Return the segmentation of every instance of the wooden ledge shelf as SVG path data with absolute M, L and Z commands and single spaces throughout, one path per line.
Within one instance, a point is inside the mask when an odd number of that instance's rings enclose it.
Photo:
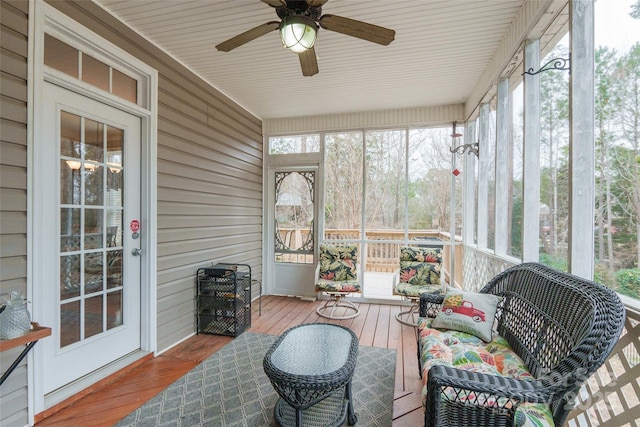
M 0 339 L 0 352 L 22 345 L 37 341 L 41 339 L 51 335 L 51 327 L 45 327 L 41 326 L 36 322 L 31 322 L 32 328 L 30 331 L 19 337 L 14 338 L 10 339 Z
M 51 335 L 51 327 L 44 327 L 35 322 L 31 322 L 32 329 L 23 335 L 22 336 L 10 339 L 0 339 L 0 352 L 14 348 L 23 345 L 27 345 L 24 349 L 7 370 L 0 378 L 0 386 L 15 369 L 22 360 L 36 343 L 39 340 Z

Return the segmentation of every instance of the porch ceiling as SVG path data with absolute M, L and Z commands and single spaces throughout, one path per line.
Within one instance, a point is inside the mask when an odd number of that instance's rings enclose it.
M 281 46 L 278 33 L 274 31 L 230 52 L 217 52 L 215 45 L 248 29 L 269 21 L 278 20 L 274 9 L 257 0 L 137 0 L 98 0 L 103 6 L 147 38 L 168 52 L 211 84 L 261 119 L 267 119 L 340 113 L 409 108 L 464 103 L 481 76 L 522 6 L 526 0 L 330 0 L 323 8 L 323 13 L 338 15 L 390 28 L 396 31 L 395 40 L 388 46 L 382 46 L 320 28 L 316 48 L 320 73 L 311 77 L 303 77 L 297 56 Z

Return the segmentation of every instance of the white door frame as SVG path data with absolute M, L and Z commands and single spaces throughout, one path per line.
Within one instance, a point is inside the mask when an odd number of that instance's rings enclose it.
M 33 211 L 34 201 L 39 195 L 34 192 L 35 172 L 38 166 L 34 160 L 34 144 L 40 136 L 43 113 L 40 102 L 44 80 L 49 81 L 137 116 L 141 119 L 141 227 L 148 231 L 141 234 L 141 246 L 144 250 L 141 263 L 141 350 L 147 352 L 157 352 L 157 290 L 157 223 L 156 219 L 157 191 L 157 71 L 143 62 L 82 26 L 46 3 L 42 0 L 36 0 L 29 3 L 28 103 L 27 148 L 27 186 L 29 190 L 27 206 L 27 297 L 31 304 L 32 319 L 37 322 L 44 310 L 45 301 L 34 293 L 34 283 L 42 283 L 43 279 L 39 260 L 33 258 L 33 251 L 40 228 L 48 225 L 37 221 Z M 136 105 L 94 88 L 88 84 L 45 67 L 43 59 L 44 32 L 128 74 L 139 82 L 140 105 Z M 43 353 L 38 345 L 28 356 L 28 423 L 33 424 L 35 415 L 54 403 L 45 401 L 44 389 L 40 372 L 43 368 Z

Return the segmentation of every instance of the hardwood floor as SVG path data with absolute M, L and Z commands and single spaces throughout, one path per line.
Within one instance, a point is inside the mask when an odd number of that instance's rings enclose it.
M 420 394 L 421 384 L 418 374 L 417 350 L 414 328 L 401 324 L 394 317 L 401 310 L 400 306 L 372 304 L 359 304 L 360 315 L 351 320 L 331 321 L 318 316 L 315 311 L 322 302 L 304 302 L 296 298 L 269 296 L 262 299 L 262 315 L 259 317 L 257 301 L 253 306 L 252 326 L 248 331 L 277 335 L 295 325 L 317 322 L 337 323 L 351 328 L 359 338 L 361 345 L 397 349 L 395 384 L 395 393 L 392 427 L 412 427 L 424 425 Z M 49 426 L 111 426 L 154 396 L 201 362 L 230 342 L 234 338 L 214 335 L 196 335 L 157 357 L 146 360 L 128 371 L 112 377 L 102 383 L 100 387 L 53 414 L 38 414 L 36 425 L 40 427 Z

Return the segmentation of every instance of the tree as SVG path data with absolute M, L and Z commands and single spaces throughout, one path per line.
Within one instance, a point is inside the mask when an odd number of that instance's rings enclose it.
M 327 228 L 344 229 L 359 229 L 361 223 L 363 180 L 363 141 L 361 132 L 326 135 L 325 142 L 325 224 Z
M 562 199 L 569 193 L 559 191 L 560 184 L 567 188 L 567 174 L 563 177 L 559 174 L 560 170 L 568 166 L 568 77 L 566 73 L 559 71 L 550 71 L 541 74 L 540 85 L 541 97 L 541 201 L 551 209 L 549 215 L 550 235 L 549 239 L 543 239 L 544 251 L 553 255 L 565 254 L 568 234 L 568 202 Z M 564 47 L 556 47 L 542 62 L 547 62 L 550 58 L 561 57 L 567 57 L 568 53 Z
M 636 266 L 640 267 L 640 164 L 639 160 L 640 154 L 640 43 L 636 43 L 619 61 L 617 77 L 620 82 L 620 88 L 617 101 L 620 108 L 618 114 L 619 125 L 622 135 L 621 144 L 630 150 L 630 154 L 619 170 L 620 178 L 626 181 L 626 193 L 629 200 L 628 210 L 635 227 L 636 241 Z
M 596 50 L 595 56 L 596 62 L 595 78 L 596 82 L 595 100 L 596 160 L 596 213 L 597 235 L 597 259 L 601 261 L 608 259 L 607 267 L 609 274 L 613 274 L 615 269 L 614 263 L 612 231 L 612 209 L 610 159 L 610 147 L 616 137 L 613 131 L 615 127 L 614 118 L 617 111 L 615 99 L 618 86 L 617 81 L 614 77 L 614 72 L 616 65 L 616 51 L 603 46 Z M 606 232 L 606 245 L 607 249 L 605 254 L 605 230 Z
M 630 16 L 635 19 L 640 19 L 640 0 L 637 0 L 636 3 L 631 5 L 631 9 Z

